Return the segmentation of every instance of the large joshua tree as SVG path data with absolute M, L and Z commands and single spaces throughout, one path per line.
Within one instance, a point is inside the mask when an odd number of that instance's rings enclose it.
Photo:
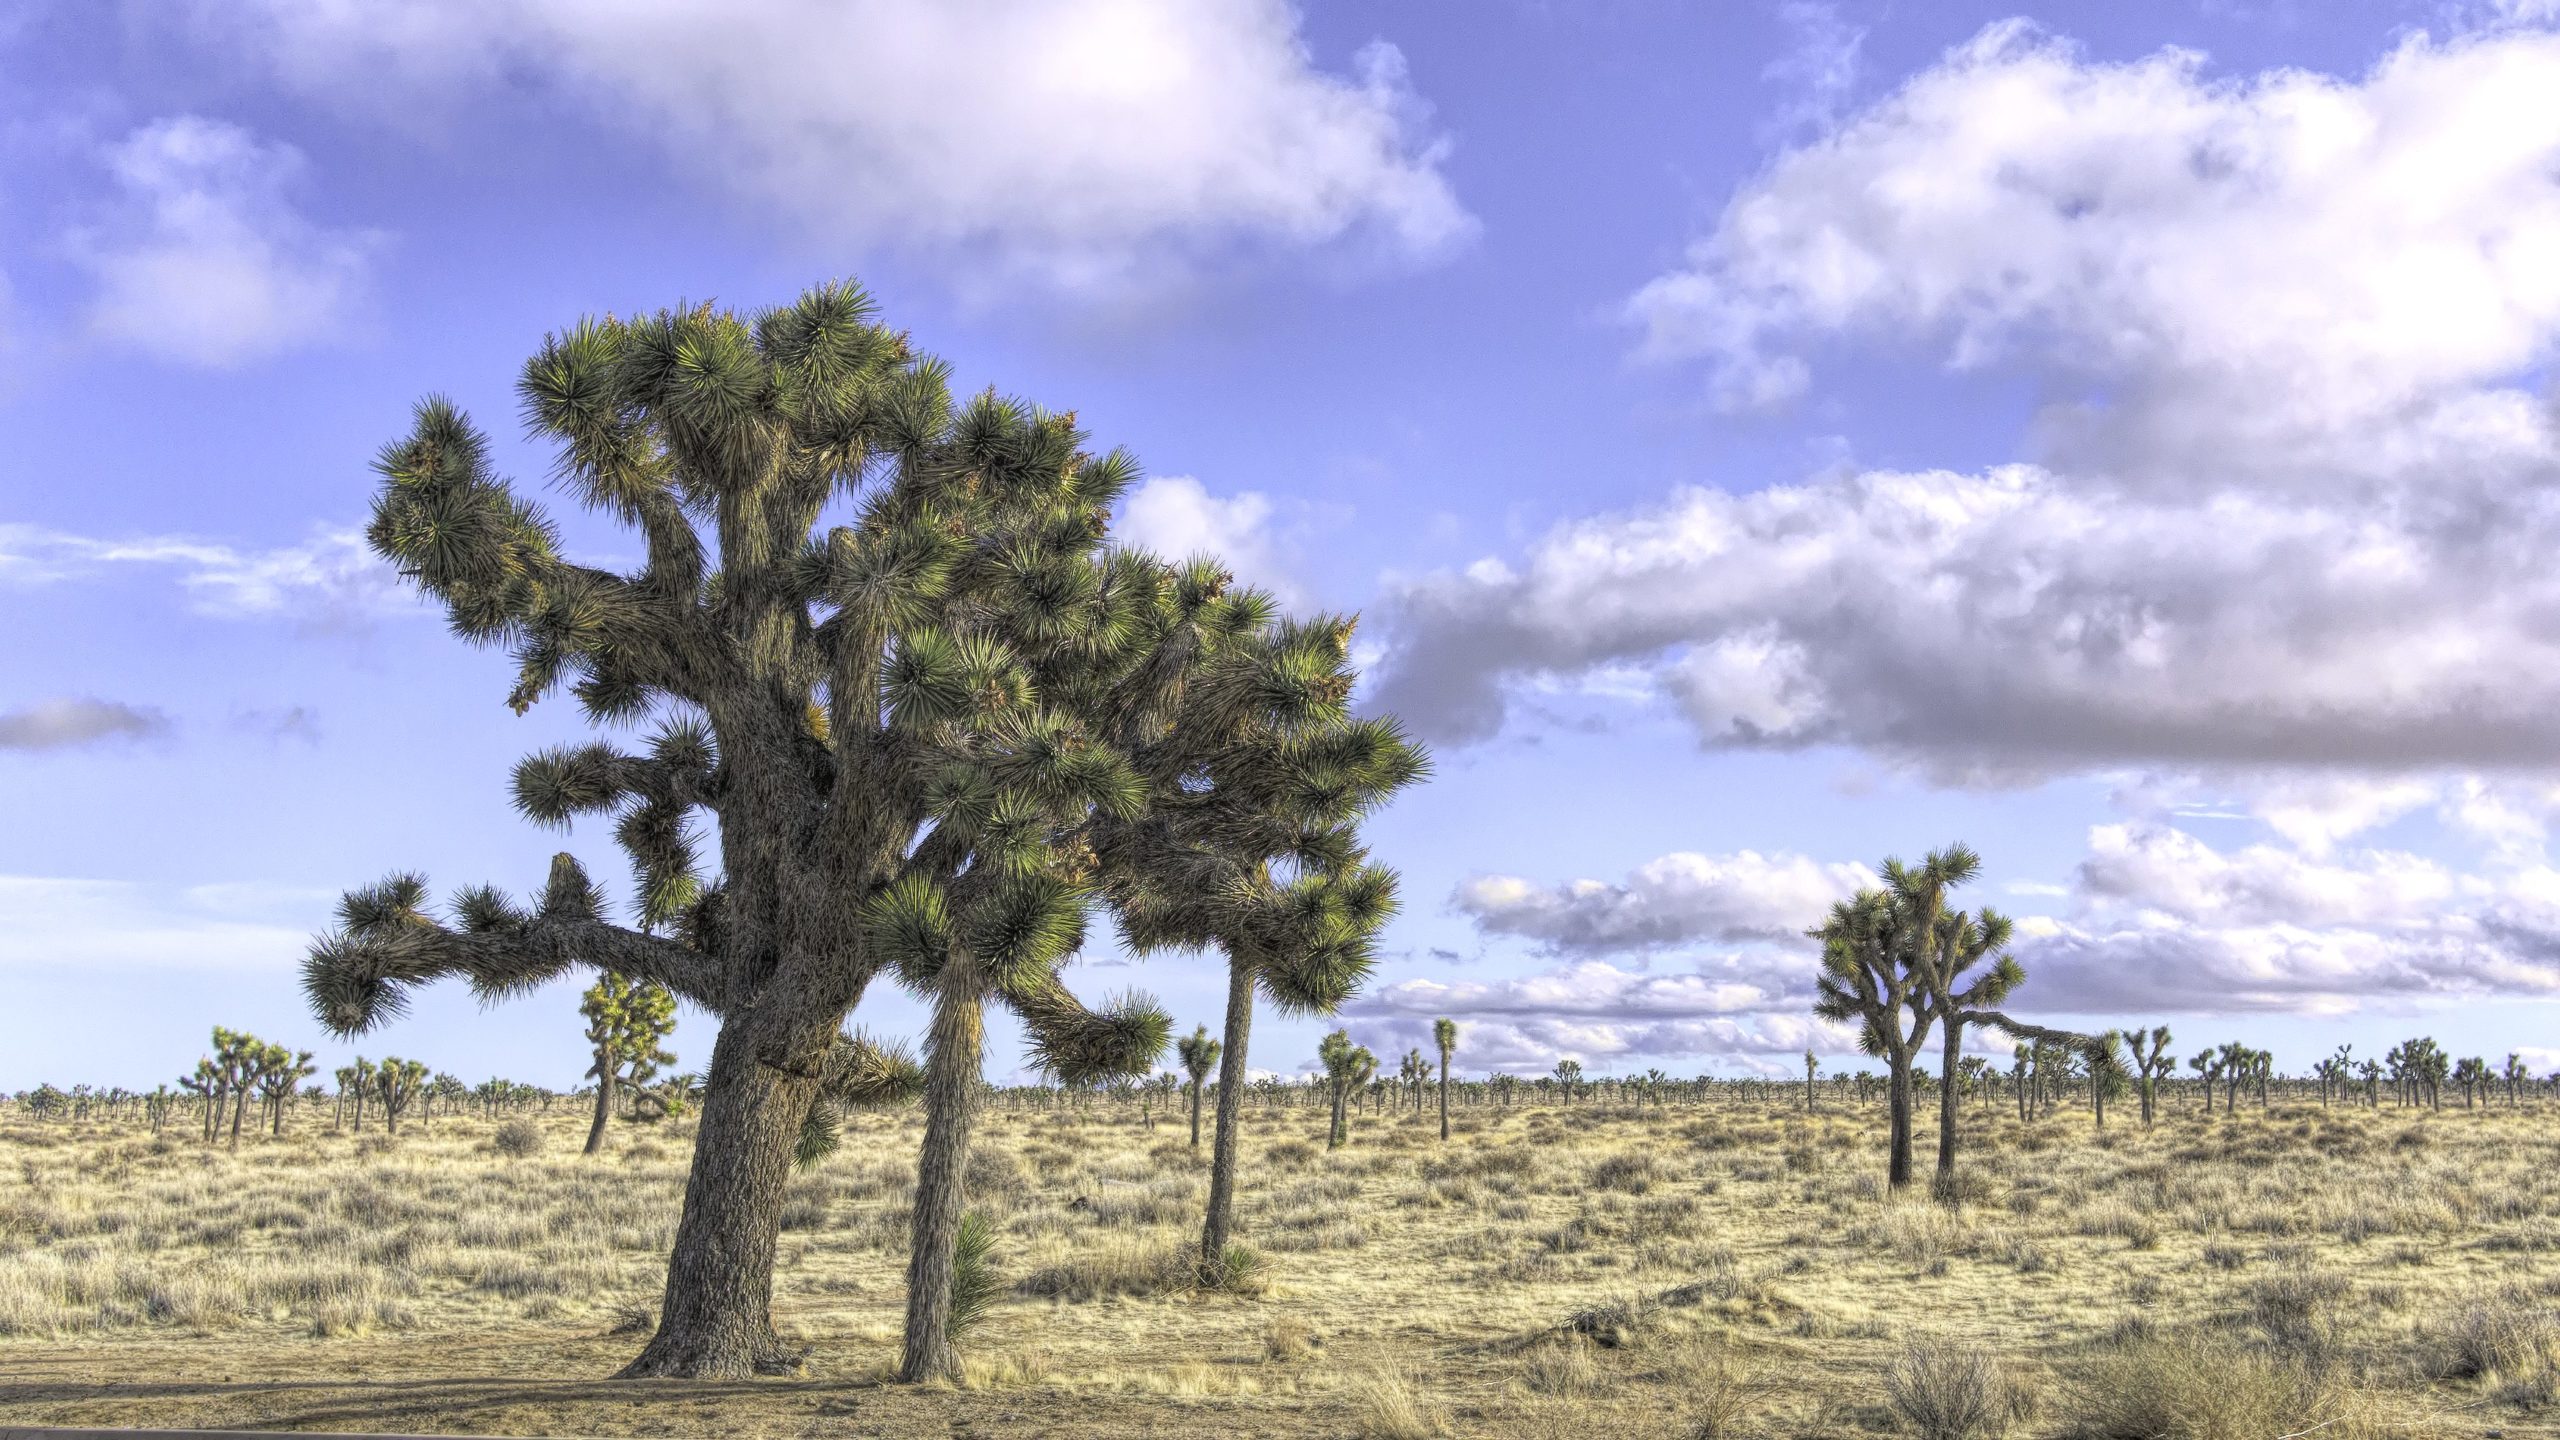
M 1888 1188 L 1899 1191 L 1911 1183 L 1913 1062 L 1929 1031 L 1931 1015 L 1900 933 L 1906 928 L 1894 896 L 1870 889 L 1835 904 L 1823 925 L 1810 932 L 1823 946 L 1815 1014 L 1827 1020 L 1857 1025 L 1860 1049 L 1887 1064 Z
M 1936 1193 L 1953 1196 L 1963 1030 L 1981 1024 L 2030 1040 L 2081 1048 L 2090 1038 L 2016 1020 L 1996 1009 L 2025 977 L 2007 950 L 2012 923 L 1988 908 L 1975 915 L 1948 908 L 1947 893 L 1978 875 L 1981 861 L 1973 850 L 1958 843 L 1932 852 L 1916 867 L 1890 858 L 1879 868 L 1884 885 L 1836 903 L 1826 922 L 1809 933 L 1824 945 L 1815 1012 L 1820 1018 L 1857 1025 L 1861 1048 L 1887 1063 L 1889 1134 L 1888 1189 L 1900 1190 L 1910 1185 L 1913 1139 L 1914 1061 L 1934 1024 L 1943 1038 Z
M 623 1374 L 733 1377 L 793 1363 L 770 1321 L 772 1269 L 784 1180 L 839 1076 L 877 1067 L 847 1060 L 841 1026 L 873 979 L 892 966 L 937 997 L 931 1148 L 945 1160 L 965 1143 L 967 1016 L 992 992 L 1026 1017 L 1041 1053 L 1073 1067 L 1131 1054 L 1145 1006 L 1091 1014 L 1054 980 L 1081 904 L 1129 860 L 1097 827 L 1140 825 L 1158 796 L 1213 761 L 1228 734 L 1190 735 L 1203 710 L 1235 727 L 1322 706 L 1298 676 L 1261 662 L 1279 649 L 1267 600 L 1231 595 L 1224 573 L 1105 546 L 1109 510 L 1138 474 L 1128 455 L 1089 456 L 1073 419 L 987 395 L 955 405 L 944 365 L 915 353 L 856 286 L 840 283 L 753 317 L 703 307 L 582 323 L 545 341 L 518 385 L 532 431 L 557 445 L 559 481 L 575 501 L 626 526 L 646 558 L 626 572 L 571 562 L 542 513 L 493 472 L 483 434 L 444 400 L 421 405 L 411 434 L 384 451 L 369 541 L 471 641 L 509 647 L 518 667 L 507 702 L 519 712 L 566 685 L 598 728 L 655 727 L 636 748 L 606 741 L 534 754 L 515 773 L 517 806 L 538 824 L 605 815 L 638 877 L 632 925 L 610 923 L 595 883 L 565 854 L 532 905 L 471 888 L 434 914 L 424 880 L 404 874 L 350 894 L 307 962 L 307 991 L 332 1029 L 354 1034 L 398 1012 L 411 988 L 451 975 L 500 997 L 582 967 L 662 985 L 717 1019 L 691 1171 L 656 1335 Z M 940 1196 L 918 1211 L 944 1229 Z

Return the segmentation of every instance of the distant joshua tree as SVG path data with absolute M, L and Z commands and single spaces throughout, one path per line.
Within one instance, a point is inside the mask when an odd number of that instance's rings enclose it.
M 1408 1099 L 1415 1113 L 1421 1114 L 1423 1087 L 1429 1075 L 1429 1068 L 1418 1046 L 1409 1049 L 1400 1061 L 1396 1079 L 1397 1097 L 1399 1110 Z
M 1376 1072 L 1376 1060 L 1373 1052 L 1352 1043 L 1346 1031 L 1336 1030 L 1326 1035 L 1320 1044 L 1319 1058 L 1323 1066 L 1331 1104 L 1328 1149 L 1338 1149 L 1346 1142 L 1348 1133 L 1347 1108 L 1352 1095 L 1370 1082 Z
M 2422 1092 L 2429 1109 L 2440 1109 L 2440 1091 L 2450 1069 L 2449 1060 L 2439 1044 L 2429 1037 L 2419 1037 L 2401 1043 L 2389 1056 L 2397 1065 L 2396 1079 L 2407 1098 L 2403 1103 L 2414 1104 Z
M 257 1086 L 267 1111 L 273 1135 L 282 1136 L 288 1103 L 302 1081 L 317 1072 L 311 1051 L 290 1051 L 278 1044 L 264 1047 L 257 1073 Z
M 373 1076 L 374 1095 L 380 1106 L 387 1133 L 396 1135 L 398 1118 L 409 1109 L 428 1073 L 428 1067 L 422 1062 L 386 1056 L 376 1067 Z
M 2128 1084 L 2124 1052 L 2126 1036 L 2122 1032 L 2110 1030 L 2095 1038 L 2083 1051 L 2089 1075 L 2095 1128 L 2103 1130 L 2106 1101 L 2112 1096 L 2121 1094 Z
M 1431 1023 L 1431 1045 L 1436 1045 L 1441 1055 L 1441 1141 L 1449 1137 L 1449 1057 L 1457 1053 L 1457 1020 L 1442 1018 Z M 2509 1056 L 2509 1063 L 2514 1063 L 2514 1056 Z
M 2500 1076 L 2504 1083 L 2508 1102 L 2511 1108 L 2518 1104 L 2519 1087 L 2530 1079 L 2529 1070 L 2518 1053 L 2510 1052 L 2506 1057 Z
M 1190 1113 L 1190 1146 L 1196 1152 L 1200 1146 L 1203 1088 L 1218 1064 L 1222 1047 L 1203 1024 L 1196 1027 L 1194 1034 L 1177 1042 L 1177 1053 L 1187 1076 Z
M 2214 1087 L 2220 1075 L 2220 1062 L 2215 1050 L 2208 1048 L 2200 1051 L 2186 1062 L 2196 1071 L 2202 1085 L 2205 1110 L 2208 1120 L 2213 1112 Z
M 2155 1088 L 2158 1081 L 2173 1072 L 2178 1062 L 2166 1050 L 2172 1039 L 2169 1027 L 2162 1025 L 2145 1032 L 2138 1027 L 2125 1031 L 2125 1042 L 2135 1066 L 2142 1123 L 2147 1128 L 2153 1124 L 2155 1113 Z
M 2462 1090 L 2465 1110 L 2472 1109 L 2493 1081 L 2493 1075 L 2484 1058 L 2468 1057 L 2459 1062 L 2452 1072 L 2452 1081 Z
M 587 1021 L 586 1035 L 592 1058 L 586 1075 L 596 1081 L 596 1107 L 583 1153 L 596 1154 L 601 1148 L 620 1085 L 626 1081 L 636 1087 L 644 1087 L 659 1068 L 676 1058 L 662 1043 L 675 1026 L 676 999 L 664 986 L 645 980 L 635 982 L 613 972 L 603 972 L 581 998 L 580 1011 Z

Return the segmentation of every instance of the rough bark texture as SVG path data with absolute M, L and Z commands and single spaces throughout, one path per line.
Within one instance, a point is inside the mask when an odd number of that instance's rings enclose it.
M 1223 1271 L 1223 1258 L 1231 1242 L 1237 1166 L 1240 1156 L 1242 1103 L 1247 1084 L 1247 1054 L 1252 1023 L 1256 984 L 1254 973 L 1242 962 L 1231 962 L 1229 993 L 1224 1021 L 1210 1190 L 1202 1241 L 1201 1264 L 1204 1275 Z
M 1957 1084 L 1961 1059 L 1961 1023 L 1951 1018 L 1944 1025 L 1940 1087 L 1940 1128 L 1934 1187 L 1935 1194 L 1943 1201 L 1954 1198 L 1957 1149 Z
M 1911 1184 L 1913 1091 L 1909 1055 L 1898 1053 L 1889 1058 L 1889 1150 L 1888 1189 L 1896 1191 L 1905 1189 Z
M 949 1331 L 952 1280 L 964 1195 L 964 1171 L 982 1066 L 983 1008 L 969 963 L 957 957 L 945 966 L 930 1033 L 926 1086 L 926 1126 L 919 1159 L 918 1188 L 913 1211 L 904 1342 L 899 1379 L 912 1383 L 958 1375 L 958 1354 Z
M 795 1076 L 758 1060 L 738 1026 L 725 1026 L 715 1043 L 683 1211 L 670 1260 L 665 1302 L 655 1336 L 619 1378 L 680 1377 L 735 1379 L 792 1368 L 798 1357 L 783 1345 L 770 1322 L 770 1294 L 781 1202 L 795 1142 L 818 1085 L 815 1076 Z

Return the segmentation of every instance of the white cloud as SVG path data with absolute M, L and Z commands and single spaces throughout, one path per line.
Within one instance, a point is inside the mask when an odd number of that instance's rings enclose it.
M 2079 489 L 2040 467 L 2007 466 L 1983 475 L 1868 473 L 1740 494 L 1687 488 L 1657 507 L 1562 524 L 1537 542 L 1519 568 L 1495 560 L 1402 583 L 1383 607 L 1391 643 L 1379 700 L 1440 740 L 1477 740 L 1501 728 L 1510 688 L 1638 665 L 1711 747 L 1854 745 L 1949 778 L 2013 779 L 2140 762 L 2266 767 L 2494 767 L 2560 763 L 2560 644 L 2543 618 L 2559 605 L 2560 490 L 2522 490 L 2447 511 L 2426 493 L 2333 504 L 2238 492 L 2191 504 Z
M 1652 357 L 1704 357 L 1728 399 L 1763 402 L 1803 388 L 1808 349 L 1830 338 L 1919 342 L 1959 368 L 2023 361 L 2050 387 L 2076 375 L 2086 388 L 2047 417 L 2066 456 L 2124 475 L 2186 487 L 2218 484 L 2235 461 L 2317 482 L 2393 471 L 2417 452 L 2545 450 L 2539 407 L 2512 382 L 2548 355 L 2560 317 L 2560 189 L 2560 35 L 2513 29 L 2441 43 L 2416 35 L 2355 80 L 2288 68 L 2223 80 L 2195 53 L 2171 49 L 2129 64 L 2094 63 L 2021 21 L 1999 23 L 1833 133 L 1788 152 L 1735 196 L 1683 267 L 1648 284 L 1627 305 Z
M 1773 968 L 1730 957 L 1679 975 L 1630 972 L 1600 961 L 1583 961 L 1520 978 L 1490 982 L 1413 979 L 1385 985 L 1344 1007 L 1355 1035 L 1383 1055 L 1426 1043 L 1431 1019 L 1450 1016 L 1461 1023 L 1459 1059 L 1469 1068 L 1540 1072 L 1564 1058 L 1621 1071 L 1632 1061 L 1718 1057 L 1750 1065 L 1777 1056 L 1798 1056 L 1809 1046 L 1828 1055 L 1856 1049 L 1848 1033 L 1810 1018 L 1811 967 Z
M 2324 1015 L 2497 996 L 2560 995 L 2560 874 L 2541 860 L 2494 854 L 2484 868 L 2466 872 L 2406 851 L 2372 848 L 2314 857 L 2261 844 L 2220 851 L 2181 829 L 2145 822 L 2092 828 L 2089 855 L 2077 872 L 2069 914 L 2022 927 L 2018 951 L 2030 976 L 2016 1006 L 2025 1012 L 2135 1013 L 2285 1012 Z
M 141 566 L 173 573 L 198 613 L 223 618 L 290 617 L 322 627 L 353 625 L 381 616 L 424 612 L 391 569 L 370 553 L 360 533 L 324 529 L 304 544 L 255 551 L 188 537 L 144 537 L 111 541 L 21 525 L 0 524 L 0 583 L 46 584 L 91 574 L 111 566 Z
M 1542 886 L 1517 876 L 1475 876 L 1459 887 L 1451 903 L 1487 933 L 1525 937 L 1562 953 L 1620 953 L 1701 942 L 1781 941 L 1801 945 L 1805 930 L 1820 923 L 1832 904 L 1875 882 L 1872 872 L 1857 864 L 1824 864 L 1800 855 L 1765 855 L 1748 850 L 1720 857 L 1681 851 L 1646 862 L 1621 883 L 1580 880 Z
M 2463 888 L 2460 878 L 2440 863 L 2404 851 L 2368 850 L 2332 863 L 2264 844 L 2221 853 L 2184 831 L 2157 824 L 2108 824 L 2091 828 L 2088 856 L 2078 869 L 2078 886 L 2085 897 L 2181 920 L 2222 927 L 2280 924 L 2314 928 L 2354 927 L 2399 929 L 2429 924 Z
M 1287 0 L 1202 4 L 1183 0 L 986 0 L 922 6 L 889 0 L 671 0 L 639 7 L 570 0 L 260 1 L 200 5 L 200 23 L 242 45 L 300 89 L 407 119 L 427 97 L 481 97 L 513 86 L 555 91 L 670 150 L 691 169 L 829 237 L 892 242 L 929 255 L 958 251 L 1068 287 L 1125 284 L 1235 244 L 1304 247 L 1365 235 L 1395 255 L 1431 256 L 1472 230 L 1440 167 L 1444 150 L 1392 44 L 1371 42 L 1344 75 L 1317 67 Z
M 2412 37 L 2354 80 L 2289 69 L 2223 80 L 2185 51 L 2107 65 L 2012 22 L 1994 27 L 1874 106 L 1781 155 L 1739 191 L 1687 262 L 1630 302 L 1654 356 L 1704 358 L 1728 392 L 1776 394 L 1808 376 L 1826 346 L 1919 347 L 1960 368 L 2015 362 L 2047 396 L 2040 463 L 1951 471 L 1842 473 L 1742 494 L 1697 487 L 1650 508 L 1558 525 L 1517 564 L 1494 560 L 1405 583 L 1389 595 L 1390 669 L 1380 695 L 1443 740 L 1478 739 L 1500 728 L 1508 691 L 1641 668 L 1710 746 L 1855 745 L 1946 778 L 2019 779 L 2122 765 L 2362 773 L 2382 812 L 2317 798 L 2268 817 L 2305 845 L 2329 844 L 2399 803 L 2381 772 L 2547 766 L 2560 761 L 2560 651 L 2544 618 L 2560 599 L 2544 557 L 2560 546 L 2560 430 L 2532 378 L 2559 348 L 2560 112 L 2560 34 L 2506 27 L 2444 42 Z
M 0 875 L 0 969 L 188 966 L 234 968 L 288 975 L 307 949 L 311 936 L 327 926 L 334 893 L 245 883 L 173 887 L 122 881 Z
M 2444 800 L 2449 782 L 2438 776 L 2225 768 L 2207 772 L 2149 772 L 2123 780 L 2111 796 L 2117 808 L 2148 818 L 2250 819 L 2264 824 L 2301 852 L 2324 857 L 2344 841 Z
M 171 721 L 158 708 L 86 698 L 54 698 L 0 713 L 0 750 L 26 751 L 77 748 L 116 739 L 131 740 L 156 738 L 170 733 Z
M 314 226 L 297 212 L 290 198 L 305 164 L 293 147 L 262 142 L 238 125 L 181 115 L 147 124 L 107 150 L 105 157 L 123 203 L 111 220 L 73 235 L 71 251 L 99 285 L 87 317 L 90 331 L 102 340 L 168 361 L 217 368 L 242 364 L 335 337 L 359 301 L 376 235 Z
M 1203 553 L 1219 558 L 1240 581 L 1266 588 L 1285 603 L 1296 604 L 1304 598 L 1285 555 L 1286 548 L 1275 527 L 1275 506 L 1268 496 L 1251 490 L 1225 497 L 1213 496 L 1199 480 L 1186 476 L 1151 477 L 1127 494 L 1113 529 L 1113 540 L 1178 560 Z

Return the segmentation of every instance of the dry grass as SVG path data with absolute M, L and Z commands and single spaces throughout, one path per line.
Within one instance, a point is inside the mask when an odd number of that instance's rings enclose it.
M 1227 1284 L 1204 1288 L 1190 1249 L 1206 1185 L 1184 1135 L 1109 1106 L 993 1110 L 969 1170 L 969 1206 L 988 1217 L 996 1292 L 959 1387 L 907 1390 L 880 1383 L 894 1356 L 917 1116 L 856 1116 L 837 1157 L 792 1182 L 777 1265 L 776 1317 L 812 1350 L 808 1374 L 736 1388 L 600 1384 L 653 1317 L 690 1146 L 684 1123 L 616 1130 L 603 1156 L 580 1156 L 585 1117 L 564 1107 L 525 1123 L 454 1119 L 358 1139 L 313 1122 L 230 1153 L 114 1125 L 0 1120 L 0 1422 L 294 1424 L 520 1433 L 949 1434 L 1035 1413 L 1050 1432 L 1674 1437 L 1997 1434 L 2041 1440 L 2318 1434 L 2331 1440 L 2552 1433 L 2560 1404 L 2560 1109 L 2426 1115 L 2294 1107 L 2211 1119 L 2173 1109 L 2151 1131 L 2066 1113 L 2027 1126 L 1989 1106 L 1968 1117 L 1966 1201 L 1955 1209 L 1883 1195 L 1880 1113 L 1794 1113 L 1717 1105 L 1466 1111 L 1445 1147 L 1432 1116 L 1364 1117 L 1349 1148 L 1325 1153 L 1321 1110 L 1250 1108 L 1239 1251 Z M 1968 1411 L 1966 1355 L 1983 1360 L 1986 1398 Z M 1957 1337 L 1923 1368 L 1909 1353 L 1915 1336 Z

